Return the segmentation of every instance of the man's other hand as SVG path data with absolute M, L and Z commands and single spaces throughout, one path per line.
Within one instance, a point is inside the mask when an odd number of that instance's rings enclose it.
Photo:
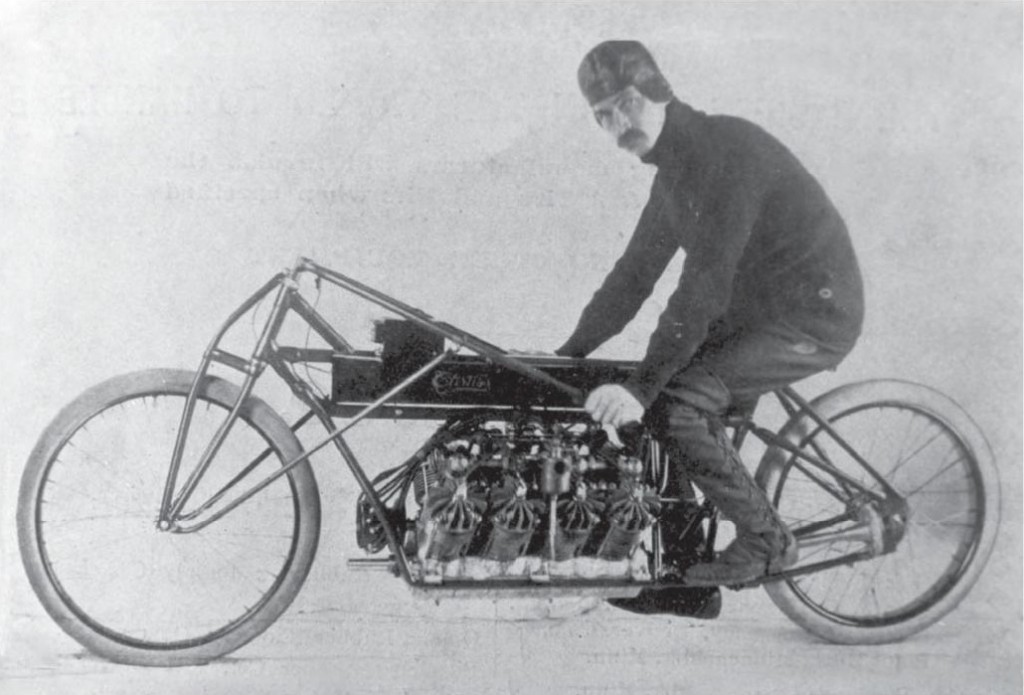
M 624 386 L 607 384 L 599 387 L 590 393 L 585 403 L 585 409 L 591 416 L 597 422 L 618 427 L 631 422 L 639 422 L 642 418 L 645 410 L 643 406 Z

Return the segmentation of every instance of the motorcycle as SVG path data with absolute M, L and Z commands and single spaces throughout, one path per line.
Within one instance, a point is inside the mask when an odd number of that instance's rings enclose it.
M 652 427 L 642 424 L 616 432 L 592 422 L 580 405 L 590 388 L 627 379 L 635 362 L 513 354 L 311 260 L 301 257 L 242 303 L 216 332 L 195 372 L 159 368 L 118 376 L 89 389 L 63 409 L 43 433 L 28 460 L 21 483 L 17 518 L 21 556 L 35 594 L 58 625 L 90 651 L 115 662 L 161 666 L 206 663 L 241 647 L 271 626 L 299 593 L 317 551 L 322 502 L 309 457 L 332 445 L 359 486 L 355 540 L 369 557 L 348 560 L 352 568 L 386 570 L 416 593 L 435 598 L 632 598 L 645 588 L 685 585 L 664 563 L 665 519 L 684 520 L 682 538 L 712 558 L 721 520 L 711 503 L 680 494 L 670 474 L 671 464 Z M 993 454 L 981 430 L 952 399 L 925 385 L 883 378 L 844 385 L 807 401 L 789 386 L 773 393 L 788 420 L 777 432 L 755 423 L 752 403 L 732 409 L 723 420 L 738 448 L 751 436 L 766 445 L 755 476 L 798 540 L 799 560 L 793 567 L 754 581 L 789 618 L 820 638 L 843 644 L 882 644 L 914 635 L 954 609 L 976 583 L 993 548 L 999 520 L 999 482 Z M 368 420 L 437 421 L 437 428 L 408 459 L 371 477 L 345 438 L 353 428 Z M 375 324 L 374 348 L 355 347 L 317 308 L 323 283 L 389 315 Z M 272 372 L 303 405 L 304 414 L 289 425 L 255 390 Z M 312 445 L 302 446 L 296 433 L 313 420 L 326 430 Z M 245 351 L 229 347 L 247 316 L 254 332 Z M 306 333 L 305 345 L 286 345 L 284 326 L 298 323 Z

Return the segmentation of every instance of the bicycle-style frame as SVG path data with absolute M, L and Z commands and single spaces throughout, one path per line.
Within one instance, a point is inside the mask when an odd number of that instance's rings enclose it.
M 367 559 L 362 563 L 392 565 L 406 582 L 417 587 L 398 529 L 390 522 L 384 503 L 343 435 L 460 351 L 468 350 L 487 361 L 567 395 L 581 414 L 584 392 L 496 346 L 309 259 L 300 257 L 292 267 L 276 275 L 231 313 L 208 345 L 184 407 L 161 501 L 158 525 L 164 532 L 192 533 L 213 523 L 333 442 L 381 523 L 392 557 L 387 560 Z M 306 274 L 352 293 L 448 341 L 442 351 L 357 412 L 341 426 L 335 425 L 330 399 L 321 396 L 295 372 L 297 364 L 330 363 L 336 355 L 354 355 L 355 349 L 299 292 L 299 278 Z M 879 489 L 872 489 L 838 468 L 810 437 L 810 450 L 754 423 L 750 411 L 730 417 L 725 424 L 733 429 L 737 449 L 750 433 L 770 447 L 779 447 L 792 455 L 792 465 L 847 507 L 844 514 L 791 529 L 802 546 L 844 540 L 863 541 L 866 549 L 827 560 L 798 566 L 763 580 L 787 578 L 873 557 L 892 550 L 898 542 L 907 505 L 902 496 L 791 387 L 773 392 L 791 419 L 808 417 L 871 476 Z M 316 417 L 328 433 L 301 454 L 212 512 L 214 507 L 272 453 L 269 447 L 210 497 L 186 513 L 185 508 L 240 415 L 242 406 L 269 366 L 310 409 L 291 426 L 294 432 Z M 200 384 L 216 362 L 244 374 L 237 401 L 212 437 L 198 462 L 179 489 L 178 480 Z M 273 304 L 250 356 L 244 357 L 222 349 L 221 341 L 238 320 L 273 293 Z M 330 348 L 281 347 L 276 338 L 288 314 L 297 314 Z M 713 548 L 716 518 L 714 507 L 707 501 L 690 521 L 690 530 L 705 519 L 710 520 L 707 547 Z M 577 580 L 558 583 L 563 587 L 623 584 L 622 580 Z M 656 526 L 653 543 L 655 578 L 661 566 L 660 543 Z M 469 588 L 492 588 L 491 582 L 456 582 Z M 856 525 L 835 532 L 831 527 L 851 521 Z M 663 497 L 669 504 L 679 501 Z

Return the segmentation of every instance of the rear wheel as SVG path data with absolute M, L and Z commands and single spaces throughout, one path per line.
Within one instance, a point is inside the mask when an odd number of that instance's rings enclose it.
M 842 643 L 865 644 L 898 641 L 927 627 L 956 607 L 976 582 L 992 550 L 999 520 L 999 483 L 990 448 L 978 428 L 955 403 L 931 389 L 904 381 L 873 381 L 846 386 L 823 396 L 813 403 L 815 409 L 907 502 L 906 518 L 889 523 L 898 540 L 890 551 L 871 558 L 764 585 L 772 600 L 796 623 L 826 640 Z M 865 520 L 864 499 L 829 475 L 800 463 L 796 456 L 778 447 L 768 450 L 757 475 L 785 521 L 799 538 L 801 527 L 849 516 L 847 520 L 828 524 L 830 532 L 848 529 Z M 781 434 L 800 449 L 831 461 L 835 466 L 874 491 L 882 488 L 824 429 L 805 416 L 787 426 Z M 799 566 L 832 560 L 865 548 L 862 542 L 848 539 L 801 547 Z
M 66 407 L 45 431 L 29 459 L 20 488 L 18 518 L 20 549 L 29 580 L 47 611 L 66 632 L 91 651 L 116 662 L 161 666 L 203 663 L 238 648 L 268 628 L 293 600 L 306 576 L 316 551 L 320 520 L 319 493 L 308 462 L 298 466 L 209 526 L 190 533 L 173 533 L 157 528 L 159 509 L 179 423 L 194 374 L 175 370 L 153 370 L 117 377 L 92 388 Z M 256 459 L 264 458 L 224 498 L 224 502 L 301 453 L 301 446 L 287 425 L 262 401 L 249 397 L 241 407 L 241 415 L 192 497 L 192 508 L 228 484 Z M 237 399 L 240 390 L 221 378 L 203 378 L 178 481 L 179 486 Z

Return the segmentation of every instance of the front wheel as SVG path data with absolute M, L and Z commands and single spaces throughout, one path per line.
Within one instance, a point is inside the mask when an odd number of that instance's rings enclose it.
M 937 391 L 909 382 L 883 380 L 851 384 L 823 395 L 812 403 L 814 410 L 906 500 L 906 514 L 898 518 L 895 546 L 869 559 L 837 566 L 765 585 L 768 595 L 787 616 L 809 631 L 829 641 L 850 644 L 876 644 L 900 640 L 922 630 L 956 607 L 976 582 L 992 550 L 999 521 L 999 480 L 992 453 L 981 431 L 960 407 Z M 799 538 L 801 528 L 841 528 L 855 523 L 857 506 L 865 504 L 855 489 L 807 465 L 779 446 L 766 451 L 757 475 L 782 517 Z M 821 427 L 805 414 L 792 420 L 779 435 L 801 450 L 828 461 L 874 491 L 882 487 Z M 863 548 L 863 544 L 837 533 L 835 541 L 801 548 L 799 567 L 843 557 Z
M 320 521 L 319 492 L 307 460 L 210 525 L 190 533 L 174 533 L 158 528 L 159 510 L 181 416 L 195 375 L 178 370 L 150 370 L 117 377 L 91 388 L 65 408 L 47 428 L 29 458 L 20 486 L 18 520 L 20 550 L 29 580 L 40 601 L 59 626 L 90 651 L 116 662 L 158 666 L 204 663 L 240 647 L 270 626 L 292 601 L 304 581 L 316 551 Z M 193 495 L 196 505 L 227 488 L 226 501 L 243 480 L 255 483 L 301 453 L 301 445 L 287 425 L 263 402 L 250 396 L 241 406 L 240 416 Z M 179 479 L 180 484 L 238 398 L 239 388 L 221 379 L 207 376 L 201 382 Z

